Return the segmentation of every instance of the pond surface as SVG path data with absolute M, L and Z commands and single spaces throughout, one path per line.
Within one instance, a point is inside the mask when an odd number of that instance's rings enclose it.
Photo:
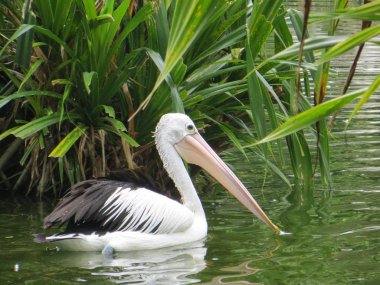
M 317 185 L 310 189 L 296 188 L 290 189 L 275 177 L 268 176 L 263 187 L 264 169 L 253 160 L 249 162 L 235 161 L 232 154 L 226 154 L 226 160 L 231 164 L 274 222 L 291 235 L 277 236 L 250 214 L 222 189 L 217 187 L 202 196 L 209 224 L 209 233 L 206 240 L 182 247 L 145 252 L 127 253 L 117 253 L 113 260 L 96 253 L 58 252 L 43 245 L 33 243 L 32 234 L 41 231 L 43 217 L 53 208 L 50 203 L 38 203 L 24 199 L 0 200 L 0 284 L 165 284 L 367 284 L 380 285 L 380 96 L 376 94 L 345 131 L 344 124 L 353 106 L 349 107 L 338 115 L 332 141 L 331 165 L 334 183 L 331 190 Z M 367 84 L 380 72 L 379 47 L 366 46 L 351 87 L 356 88 Z M 330 94 L 336 94 L 341 87 L 349 64 L 352 59 L 352 54 L 333 64 L 337 74 L 331 80 Z M 327 7 L 331 1 L 319 1 L 320 5 Z M 288 1 L 290 5 L 297 7 L 299 1 Z
M 52 246 L 49 250 L 43 245 L 33 243 L 32 234 L 41 231 L 42 219 L 53 206 L 48 203 L 38 203 L 20 199 L 0 202 L 0 237 L 2 248 L 0 252 L 0 284 L 111 284 L 115 283 L 130 284 L 313 284 L 380 284 L 380 182 L 379 167 L 380 149 L 376 136 L 367 134 L 366 139 L 361 139 L 360 149 L 356 149 L 359 141 L 356 135 L 346 135 L 355 143 L 340 145 L 339 152 L 334 152 L 334 186 L 332 190 L 322 188 L 290 190 L 278 180 L 270 179 L 262 189 L 254 185 L 258 180 L 246 180 L 261 174 L 254 171 L 244 171 L 242 177 L 273 220 L 292 235 L 279 236 L 274 234 L 221 189 L 217 188 L 202 197 L 209 223 L 209 233 L 206 240 L 182 247 L 134 253 L 117 253 L 113 259 L 105 257 L 98 253 L 57 252 Z M 247 169 L 247 164 L 237 166 Z

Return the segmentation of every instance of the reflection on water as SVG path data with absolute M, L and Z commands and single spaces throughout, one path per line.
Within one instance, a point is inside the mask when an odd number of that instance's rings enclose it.
M 211 281 L 206 283 L 201 283 L 205 285 L 227 284 L 258 284 L 247 281 L 245 279 L 250 277 L 251 275 L 256 274 L 258 270 L 254 268 L 250 267 L 251 262 L 249 261 L 243 263 L 236 266 L 223 268 L 223 272 L 227 272 L 226 273 L 220 276 L 218 276 L 214 277 Z M 227 273 L 230 272 L 230 274 Z
M 205 257 L 206 253 L 203 240 L 199 242 L 185 245 L 181 247 L 174 247 L 166 249 L 132 252 L 125 253 L 121 252 L 117 253 L 114 257 L 106 257 L 98 253 L 90 253 L 58 252 L 49 258 L 55 262 L 58 260 L 60 265 L 64 266 L 90 269 L 93 276 L 100 276 L 109 281 L 126 284 L 187 284 L 199 282 L 200 281 L 189 276 L 199 272 L 206 267 Z

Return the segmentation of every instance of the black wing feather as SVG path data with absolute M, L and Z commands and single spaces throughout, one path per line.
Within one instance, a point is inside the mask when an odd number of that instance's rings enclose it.
M 181 197 L 179 195 L 178 191 L 172 191 L 176 189 L 175 188 L 173 181 L 169 178 L 166 172 L 152 173 L 152 169 L 148 169 L 144 167 L 139 168 L 123 170 L 115 170 L 110 172 L 105 179 L 120 181 L 125 182 L 127 181 L 150 190 L 164 195 L 179 202 Z M 163 167 L 158 167 L 161 169 Z
M 46 229 L 56 225 L 60 226 L 67 224 L 64 234 L 73 233 L 91 233 L 95 232 L 101 234 L 119 229 L 125 222 L 124 218 L 127 213 L 109 221 L 107 216 L 104 212 L 103 208 L 106 202 L 118 188 L 129 188 L 129 191 L 133 191 L 141 187 L 157 192 L 160 188 L 157 182 L 143 169 L 134 169 L 136 170 L 118 171 L 111 172 L 107 177 L 83 181 L 73 186 L 65 196 L 61 199 L 56 207 L 44 220 L 44 228 Z M 139 221 L 136 230 L 144 230 L 146 226 L 150 222 Z M 156 228 L 151 231 L 154 232 L 160 227 L 159 223 Z M 172 195 L 165 195 L 173 199 Z M 175 200 L 179 200 L 177 196 Z
M 55 225 L 61 225 L 65 223 L 69 223 L 65 232 L 72 232 L 80 228 L 86 229 L 90 231 L 94 229 L 98 230 L 102 228 L 103 219 L 102 215 L 97 215 L 107 200 L 117 188 L 121 187 L 125 188 L 130 187 L 136 188 L 136 186 L 131 183 L 109 180 L 87 180 L 74 185 L 72 188 L 59 202 L 56 208 L 44 220 L 44 228 L 49 228 Z

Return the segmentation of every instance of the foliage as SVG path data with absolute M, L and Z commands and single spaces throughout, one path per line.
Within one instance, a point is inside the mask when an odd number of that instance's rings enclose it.
M 206 129 L 205 137 L 217 150 L 233 145 L 244 154 L 251 150 L 276 174 L 287 183 L 292 184 L 281 170 L 288 154 L 297 183 L 311 184 L 314 172 L 311 145 L 317 143 L 322 180 L 329 184 L 328 128 L 325 119 L 330 111 L 342 109 L 352 94 L 323 104 L 329 73 L 329 62 L 344 52 L 374 38 L 379 32 L 377 25 L 346 38 L 347 44 L 333 34 L 341 18 L 378 21 L 377 1 L 355 8 L 344 8 L 348 1 L 337 1 L 335 12 L 323 17 L 319 14 L 313 19 L 330 21 L 329 35 L 322 37 L 307 37 L 307 10 L 304 16 L 295 10 L 286 11 L 283 1 L 254 1 L 253 6 L 246 6 L 246 1 L 201 1 L 57 0 L 26 0 L 24 4 L 24 18 L 20 18 L 21 1 L 12 1 L 13 9 L 2 10 L 1 29 L 18 27 L 11 33 L 1 33 L 4 43 L 0 51 L 0 106 L 6 115 L 0 137 L 2 146 L 6 150 L 0 160 L 4 161 L 21 146 L 19 138 L 23 140 L 22 168 L 15 178 L 6 174 L 18 168 L 13 165 L 3 171 L 0 162 L 0 173 L 16 190 L 28 176 L 30 190 L 36 188 L 40 194 L 51 188 L 61 187 L 67 179 L 73 183 L 91 176 L 105 176 L 111 169 L 147 167 L 156 180 L 164 181 L 163 174 L 152 170 L 157 168 L 157 157 L 152 140 L 152 133 L 161 115 L 168 112 L 185 112 L 193 118 L 201 130 Z M 315 135 L 316 141 L 307 141 L 304 129 Z M 378 85 L 374 84 L 363 98 L 368 98 Z M 300 42 L 293 42 L 292 32 L 297 35 Z M 363 94 L 355 90 L 355 96 Z M 316 59 L 317 52 L 323 54 Z M 314 91 L 309 85 L 313 81 Z

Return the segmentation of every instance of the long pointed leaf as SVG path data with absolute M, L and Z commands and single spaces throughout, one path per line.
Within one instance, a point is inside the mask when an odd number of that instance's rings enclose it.
M 157 79 L 153 88 L 147 97 L 137 110 L 134 115 L 129 118 L 129 120 L 142 109 L 146 107 L 155 92 L 190 46 L 194 41 L 208 19 L 212 16 L 213 12 L 223 4 L 223 2 L 214 2 L 210 0 L 197 0 L 193 1 L 182 1 L 175 6 L 174 13 L 171 23 L 171 27 L 165 59 L 165 64 L 162 71 Z
M 335 58 L 349 50 L 375 37 L 380 34 L 380 26 L 374 26 L 365 29 L 357 33 L 343 41 L 342 41 L 335 45 L 326 52 L 321 57 L 315 64 L 318 65 L 325 62 L 330 61 Z
M 27 73 L 24 78 L 19 87 L 19 90 L 21 90 L 23 86 L 30 78 L 33 74 L 43 62 L 44 61 L 43 59 L 39 59 L 30 67 Z
M 33 96 L 49 96 L 51 97 L 60 99 L 62 96 L 61 94 L 49 91 L 23 91 L 25 92 L 20 92 L 12 94 L 0 100 L 0 108 L 7 104 L 11 101 L 16 99 L 21 98 Z
M 65 121 L 70 117 L 66 114 L 64 115 L 62 119 L 60 119 L 60 114 L 58 113 L 54 113 L 54 114 L 41 117 L 30 122 L 15 129 L 12 133 L 15 136 L 24 139 L 34 134 L 43 129 L 52 125 L 57 124 L 61 121 Z M 73 114 L 71 117 L 71 119 L 79 117 Z
M 24 24 L 23 23 L 9 39 L 7 42 L 0 51 L 0 56 L 1 56 L 9 44 L 13 41 L 19 37 L 32 29 L 33 27 L 32 25 Z
M 380 75 L 376 77 L 376 78 L 369 87 L 363 95 L 359 102 L 358 103 L 355 107 L 350 116 L 349 121 L 349 123 L 352 119 L 357 113 L 364 103 L 366 103 L 369 97 L 380 88 Z
M 292 117 L 267 136 L 255 144 L 264 143 L 287 136 L 307 127 L 316 122 L 324 118 L 330 114 L 340 109 L 355 99 L 361 96 L 368 90 L 364 88 L 348 94 L 328 101 L 316 106 L 293 117 Z
M 63 157 L 70 149 L 75 142 L 83 135 L 84 135 L 88 127 L 86 126 L 80 125 L 75 128 L 63 139 L 60 142 L 53 150 L 49 155 L 49 157 Z
M 184 109 L 182 100 L 179 95 L 178 88 L 174 82 L 173 82 L 172 78 L 169 74 L 165 79 L 171 91 L 172 107 L 173 112 L 177 112 L 184 113 Z M 164 67 L 164 63 L 159 53 L 156 52 L 149 49 L 148 48 L 147 52 L 154 62 L 160 71 L 162 72 Z

